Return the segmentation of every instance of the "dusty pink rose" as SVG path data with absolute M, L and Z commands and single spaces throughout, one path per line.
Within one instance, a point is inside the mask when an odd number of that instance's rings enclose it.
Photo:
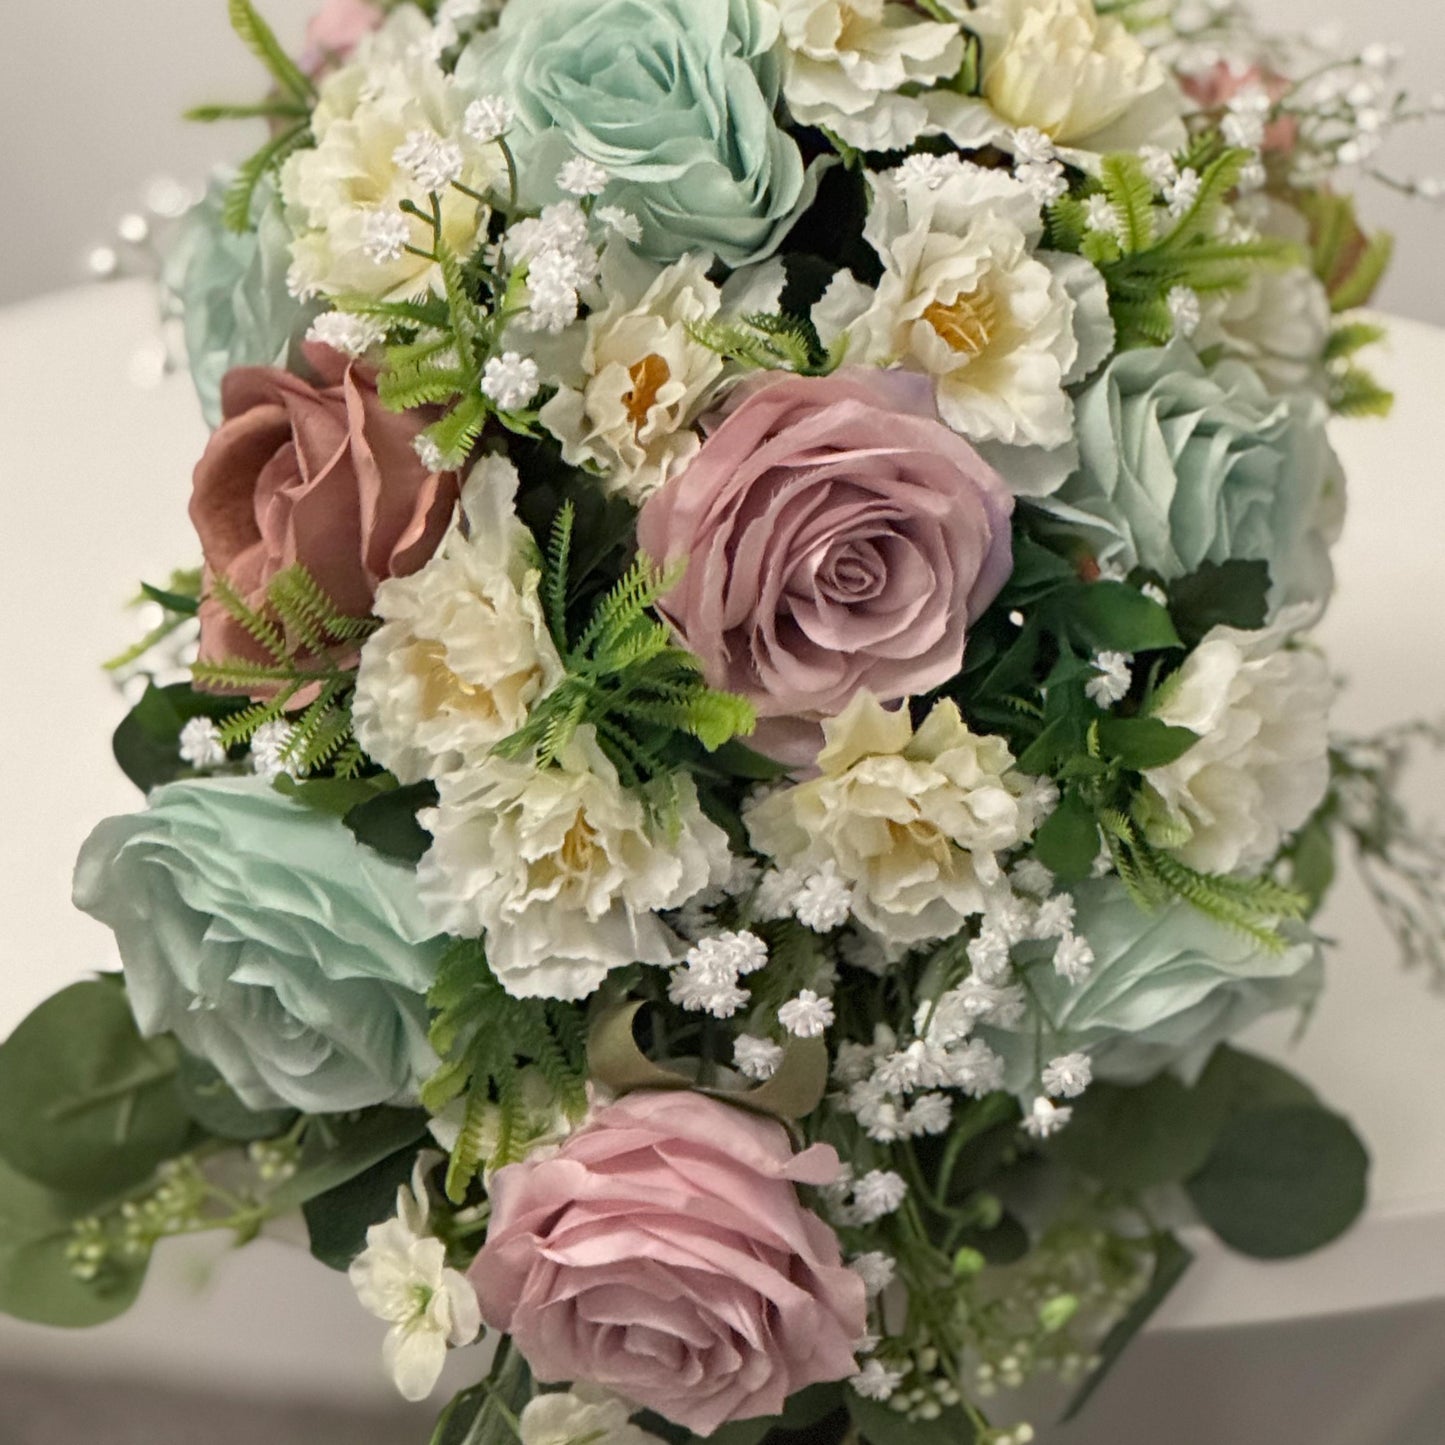
M 858 1275 L 842 1265 L 835 1233 L 799 1201 L 794 1184 L 831 1184 L 840 1172 L 836 1152 L 818 1144 L 796 1155 L 782 1126 L 695 1093 L 636 1093 L 599 1112 L 552 1157 L 507 1167 L 493 1177 L 489 1237 L 470 1272 L 487 1323 L 509 1333 L 539 1380 L 595 1383 L 705 1436 L 725 1422 L 779 1413 L 789 1395 L 814 1383 L 844 1379 L 856 1370 L 852 1346 L 865 1330 L 865 1291 Z
M 308 23 L 301 64 L 312 75 L 330 64 L 346 60 L 365 36 L 379 27 L 385 17 L 382 8 L 369 0 L 327 0 Z
M 278 368 L 239 368 L 227 374 L 222 387 L 223 419 L 195 471 L 190 515 L 200 537 L 208 576 L 224 575 L 252 606 L 262 604 L 267 586 L 279 571 L 300 562 L 347 615 L 367 616 L 380 581 L 416 571 L 433 555 L 450 521 L 459 492 L 455 473 L 431 473 L 417 457 L 412 444 L 430 418 L 414 412 L 397 415 L 381 405 L 371 374 L 327 347 L 310 345 L 305 353 L 316 375 L 315 383 Z M 260 657 L 257 645 L 216 602 L 207 600 L 201 608 L 201 658 Z
M 1293 82 L 1277 72 L 1255 65 L 1239 68 L 1222 59 L 1205 71 L 1182 77 L 1182 86 L 1187 95 L 1206 111 L 1221 110 L 1242 91 L 1262 88 L 1275 105 L 1291 91 Z M 1298 137 L 1298 125 L 1294 116 L 1278 115 L 1265 129 L 1262 150 L 1286 154 L 1294 150 Z
M 998 593 L 1012 570 L 1010 522 L 1013 500 L 1001 478 L 937 416 L 930 380 L 911 373 L 850 369 L 826 378 L 776 377 L 742 389 L 693 462 L 645 504 L 639 519 L 638 544 L 654 560 L 668 564 L 686 559 L 686 572 L 661 606 L 714 685 L 749 697 L 761 721 L 755 745 L 793 763 L 810 763 L 821 744 L 820 720 L 838 715 L 862 688 L 887 701 L 925 693 L 955 676 L 962 664 L 968 626 Z

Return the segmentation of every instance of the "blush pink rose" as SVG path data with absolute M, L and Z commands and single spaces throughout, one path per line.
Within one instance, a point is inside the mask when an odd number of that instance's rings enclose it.
M 310 344 L 305 354 L 317 377 L 314 382 L 275 368 L 236 368 L 225 377 L 222 389 L 223 419 L 196 469 L 189 513 L 201 540 L 208 579 L 222 574 L 253 607 L 263 604 L 268 583 L 285 568 L 302 563 L 346 615 L 367 616 L 380 581 L 415 572 L 434 554 L 451 520 L 459 492 L 457 474 L 430 472 L 419 459 L 412 445 L 431 417 L 417 412 L 393 413 L 382 405 L 371 374 L 328 347 Z M 201 659 L 262 658 L 258 645 L 214 600 L 205 600 L 201 609 Z
M 328 65 L 346 61 L 367 34 L 379 28 L 385 16 L 380 6 L 368 0 L 326 0 L 321 9 L 308 21 L 301 64 L 308 73 L 315 74 Z
M 1012 571 L 1011 495 L 999 475 L 937 417 L 930 379 L 912 373 L 849 369 L 826 378 L 776 377 L 742 387 L 692 463 L 644 505 L 638 524 L 639 547 L 666 566 L 685 559 L 686 571 L 660 608 L 701 663 L 711 685 L 749 697 L 761 718 L 755 745 L 791 763 L 808 764 L 821 746 L 820 721 L 841 713 L 861 689 L 887 702 L 926 693 L 952 678 L 961 669 L 968 626 L 996 596 Z
M 1239 68 L 1222 59 L 1205 71 L 1182 77 L 1182 86 L 1187 95 L 1205 111 L 1223 110 L 1241 91 L 1262 88 L 1275 105 L 1291 91 L 1293 82 L 1276 72 L 1256 65 Z M 1288 154 L 1294 150 L 1298 139 L 1298 123 L 1293 116 L 1279 115 L 1266 126 L 1262 147 L 1263 151 Z
M 832 1184 L 841 1172 L 835 1150 L 819 1144 L 795 1155 L 783 1126 L 695 1093 L 643 1092 L 603 1109 L 553 1156 L 504 1168 L 491 1181 L 492 1216 L 487 1241 L 470 1272 L 487 1324 L 509 1333 L 539 1381 L 598 1384 L 703 1436 L 729 1421 L 778 1414 L 790 1395 L 814 1383 L 844 1379 L 856 1370 L 853 1347 L 866 1328 L 865 1290 L 859 1276 L 842 1264 L 836 1234 L 798 1199 L 795 1184 Z

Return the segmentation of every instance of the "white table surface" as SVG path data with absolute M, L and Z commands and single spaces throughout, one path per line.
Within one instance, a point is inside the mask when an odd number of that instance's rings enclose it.
M 198 556 L 186 515 L 190 472 L 207 436 L 184 378 L 141 386 L 131 372 L 157 334 L 149 287 L 129 283 L 64 293 L 0 312 L 0 614 L 8 618 L 0 736 L 0 1036 L 57 987 L 116 959 L 107 932 L 69 907 L 69 876 L 75 852 L 95 820 L 141 802 L 111 761 L 108 738 L 124 707 L 97 663 L 133 640 L 133 623 L 120 608 L 141 579 L 160 581 Z M 1268 1266 L 1237 1258 L 1210 1241 L 1155 1326 L 1175 1330 L 1308 1318 L 1445 1297 L 1445 999 L 1403 970 L 1355 879 L 1345 875 L 1322 925 L 1337 941 L 1328 991 L 1306 1038 L 1294 1047 L 1288 1025 L 1267 1024 L 1252 1042 L 1284 1059 L 1358 1124 L 1375 1154 L 1372 1207 L 1359 1229 L 1334 1247 L 1304 1261 Z M 1323 636 L 1347 685 L 1337 713 L 1340 728 L 1365 731 L 1411 716 L 1445 713 L 1445 670 L 1439 618 L 1445 614 L 1445 493 L 1438 462 L 1445 430 L 1445 331 L 1400 320 L 1377 370 L 1401 395 L 1392 421 L 1341 423 L 1336 437 L 1350 474 L 1354 507 L 1338 557 L 1340 591 Z M 222 1264 L 201 1288 L 194 1253 L 173 1252 L 160 1260 L 141 1305 L 127 1318 L 81 1338 L 0 1322 L 0 1359 L 99 1372 L 106 1370 L 346 1398 L 390 1398 L 379 1365 L 380 1328 L 357 1309 L 344 1280 L 279 1245 L 261 1244 Z M 1433 760 L 1418 777 L 1419 806 L 1440 820 L 1445 765 Z

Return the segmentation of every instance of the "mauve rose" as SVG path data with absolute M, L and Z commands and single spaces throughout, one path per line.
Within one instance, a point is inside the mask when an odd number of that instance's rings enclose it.
M 412 445 L 431 417 L 415 412 L 397 414 L 383 407 L 370 374 L 329 348 L 313 344 L 305 348 L 316 382 L 273 368 L 237 368 L 226 375 L 222 387 L 223 420 L 196 468 L 190 514 L 202 544 L 208 578 L 222 574 L 252 606 L 262 604 L 269 582 L 286 567 L 302 563 L 346 615 L 367 616 L 380 581 L 415 572 L 433 555 L 450 522 L 459 493 L 456 474 L 430 472 L 417 457 Z M 262 656 L 256 643 L 214 600 L 201 606 L 201 659 Z
M 308 73 L 315 74 L 332 64 L 347 60 L 366 34 L 378 29 L 385 17 L 383 10 L 369 0 L 326 0 L 321 8 L 308 22 L 301 64 Z
M 504 1168 L 491 1181 L 492 1216 L 487 1241 L 470 1272 L 487 1323 L 510 1334 L 539 1381 L 599 1384 L 704 1436 L 728 1421 L 778 1414 L 790 1395 L 812 1384 L 846 1378 L 856 1370 L 853 1347 L 866 1328 L 865 1290 L 859 1275 L 842 1265 L 835 1232 L 798 1200 L 795 1184 L 826 1185 L 839 1176 L 835 1150 L 819 1144 L 795 1155 L 783 1126 L 692 1092 L 643 1092 L 602 1109 L 554 1155 Z
M 1205 111 L 1223 110 L 1237 95 L 1246 90 L 1263 89 L 1272 104 L 1277 104 L 1292 90 L 1292 81 L 1275 71 L 1253 64 L 1238 70 L 1228 61 L 1220 60 L 1207 70 L 1182 77 L 1181 84 L 1185 93 Z M 1269 122 L 1265 129 L 1262 150 L 1289 155 L 1294 150 L 1298 137 L 1298 123 L 1292 115 L 1280 114 Z
M 755 745 L 793 764 L 811 763 L 821 743 L 820 720 L 839 714 L 861 689 L 887 702 L 928 692 L 953 677 L 962 666 L 967 627 L 996 596 L 1012 571 L 1011 496 L 1001 477 L 937 417 L 930 378 L 911 373 L 849 368 L 826 378 L 775 377 L 741 387 L 694 461 L 645 504 L 638 522 L 640 550 L 664 565 L 686 560 L 686 571 L 660 608 L 702 663 L 710 684 L 744 695 L 755 704 L 760 720 Z

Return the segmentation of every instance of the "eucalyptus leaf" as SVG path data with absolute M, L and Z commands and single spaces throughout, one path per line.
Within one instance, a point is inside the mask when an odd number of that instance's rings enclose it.
M 0 1157 L 31 1179 L 62 1193 L 120 1192 L 149 1178 L 160 1163 L 183 1152 L 193 1125 L 177 1088 L 178 1050 L 169 1040 L 144 1040 L 138 1031 L 124 990 L 105 980 L 87 980 L 67 988 L 39 1006 L 0 1048 Z
M 125 1313 L 137 1298 L 147 1268 L 145 1259 L 119 1260 L 95 1283 L 81 1281 L 72 1271 L 67 1253 L 72 1242 L 74 1223 L 92 1212 L 101 1200 L 64 1197 L 39 1185 L 0 1163 L 0 1312 L 31 1323 L 69 1329 L 93 1328 Z
M 165 590 L 142 582 L 141 589 L 145 597 L 161 606 L 168 611 L 180 616 L 195 616 L 199 610 L 199 598 Z
M 292 1110 L 253 1111 L 241 1101 L 217 1070 L 207 1062 L 182 1051 L 177 1081 L 183 1107 L 200 1127 L 216 1138 L 238 1142 L 251 1142 L 279 1137 L 293 1124 L 297 1116 Z
M 343 819 L 355 809 L 398 790 L 398 782 L 389 773 L 366 778 L 321 778 L 298 781 L 283 773 L 272 784 L 280 792 L 312 810 Z
M 300 1206 L 353 1180 L 382 1161 L 426 1137 L 428 1120 L 424 1112 L 381 1107 L 355 1115 L 311 1119 L 297 1173 L 268 1198 L 272 1213 L 279 1214 Z
M 333 1270 L 345 1271 L 365 1247 L 367 1230 L 395 1216 L 399 1188 L 410 1180 L 417 1158 L 417 1147 L 409 1146 L 384 1159 L 342 1185 L 303 1204 L 311 1254 Z
M 1204 1222 L 1231 1248 L 1258 1259 L 1284 1259 L 1310 1253 L 1334 1241 L 1356 1221 L 1366 1205 L 1369 1164 L 1368 1152 L 1346 1120 L 1316 1105 L 1294 1103 L 1251 1109 L 1236 1115 L 1225 1127 L 1207 1163 L 1187 1184 L 1189 1195 Z
M 113 754 L 124 773 L 142 792 L 192 774 L 192 769 L 179 758 L 179 735 L 187 722 L 197 717 L 224 718 L 238 710 L 237 700 L 197 692 L 187 684 L 181 683 L 159 688 L 151 684 L 114 733 Z

